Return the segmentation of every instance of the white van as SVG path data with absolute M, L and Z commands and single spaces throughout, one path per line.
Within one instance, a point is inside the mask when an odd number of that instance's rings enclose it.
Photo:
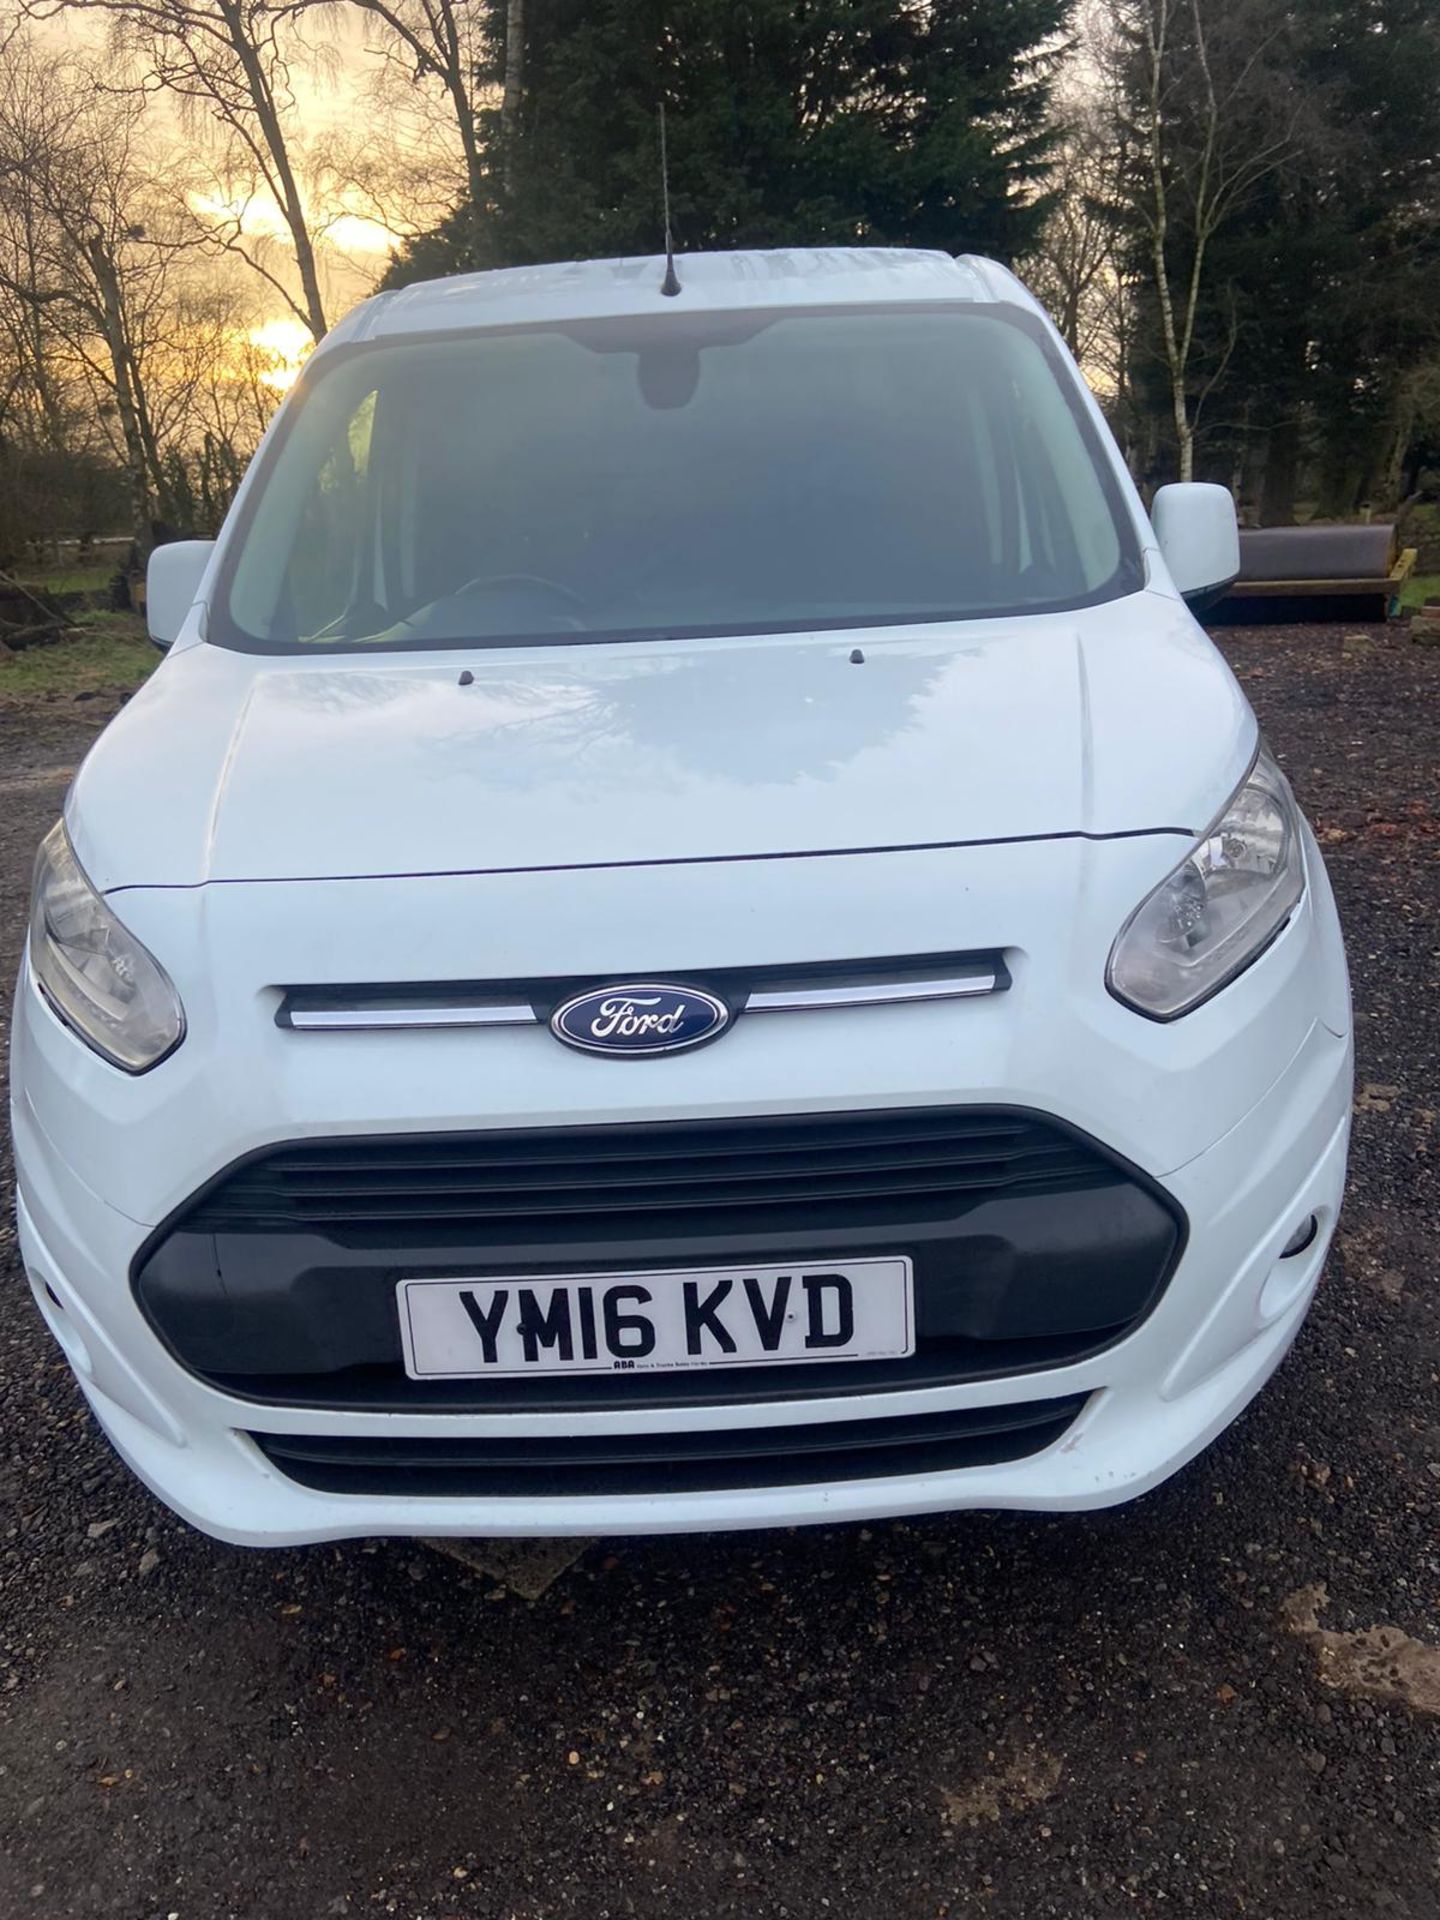
M 322 343 L 265 441 L 217 544 L 164 546 L 150 564 L 150 622 L 170 656 L 93 748 L 41 853 L 12 1054 L 21 1242 L 35 1297 L 116 1449 L 169 1506 L 221 1539 L 265 1545 L 375 1534 L 602 1534 L 783 1525 L 972 1507 L 1076 1509 L 1126 1500 L 1173 1473 L 1236 1416 L 1281 1360 L 1309 1306 L 1342 1198 L 1352 1071 L 1347 975 L 1332 896 L 1315 843 L 1236 683 L 1187 606 L 1237 571 L 1233 504 L 1212 485 L 1163 488 L 1148 519 L 1095 404 L 1033 298 L 996 264 L 925 252 L 849 250 L 688 256 L 670 297 L 657 258 L 527 268 L 419 285 L 365 303 Z

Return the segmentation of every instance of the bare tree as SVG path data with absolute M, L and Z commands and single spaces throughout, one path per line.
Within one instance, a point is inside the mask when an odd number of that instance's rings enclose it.
M 485 166 L 476 126 L 482 72 L 486 61 L 484 9 L 478 0 L 352 0 L 353 5 L 385 29 L 375 50 L 387 61 L 398 63 L 410 83 L 431 83 L 443 93 L 450 131 L 458 145 L 464 171 L 463 190 L 470 205 L 480 205 L 485 192 Z M 329 4 L 329 0 L 292 0 L 297 12 Z M 521 0 L 509 0 L 513 11 L 521 8 Z
M 83 61 L 44 58 L 24 39 L 12 44 L 0 73 L 0 340 L 8 345 L 13 402 L 26 399 L 35 435 L 49 453 L 118 468 L 124 475 L 132 537 L 142 555 L 151 545 L 154 523 L 189 524 L 187 471 L 198 447 L 217 436 L 217 397 L 226 387 L 243 388 L 246 337 L 255 319 L 236 278 L 207 249 L 203 232 L 185 209 L 181 185 L 145 141 L 145 97 L 104 91 Z M 233 410 L 229 448 L 252 447 L 260 426 Z
M 84 409 L 78 407 L 46 326 L 45 313 L 50 286 L 50 226 L 36 200 L 0 154 L 0 312 L 0 330 L 5 342 L 5 423 L 7 438 L 57 455 L 71 449 L 74 423 Z
M 25 235 L 25 246 L 0 251 L 0 286 L 31 324 L 33 368 L 50 370 L 62 358 L 96 378 L 106 394 L 105 410 L 117 423 L 136 540 L 148 544 L 159 457 L 139 363 L 125 281 L 136 284 L 164 260 L 122 261 L 122 255 L 144 241 L 144 230 L 131 203 L 129 161 L 137 110 L 68 85 L 62 68 L 40 62 L 28 42 L 11 44 L 0 79 L 0 207 L 7 236 Z
M 391 74 L 382 74 L 373 98 L 386 109 L 390 136 L 382 146 L 362 131 L 333 127 L 312 144 L 311 160 L 323 182 L 324 215 L 313 223 L 315 235 L 328 257 L 346 268 L 357 283 L 373 276 L 377 236 L 384 236 L 385 256 L 407 238 L 437 226 L 454 207 L 462 190 L 453 164 L 453 142 L 439 138 L 430 116 L 404 112 L 416 102 L 392 97 Z M 371 257 L 367 260 L 356 255 L 357 244 Z
M 1118 208 L 1128 157 L 1123 128 L 1102 98 L 1079 96 L 1063 107 L 1064 126 L 1056 148 L 1050 184 L 1055 200 L 1035 252 L 1026 263 L 1027 279 L 1048 309 L 1072 354 L 1105 385 L 1114 376 L 1116 311 L 1123 268 Z
M 1299 152 L 1302 107 L 1279 53 L 1286 29 L 1286 13 L 1265 0 L 1109 0 L 1110 55 L 1123 69 L 1117 89 L 1132 103 L 1134 153 L 1129 204 L 1145 240 L 1154 289 L 1181 479 L 1193 478 L 1196 430 L 1205 401 L 1223 371 L 1223 363 L 1198 380 L 1195 363 L 1197 328 L 1208 294 L 1208 255 L 1217 235 L 1240 215 L 1257 185 Z
M 326 312 L 306 196 L 292 145 L 293 107 L 290 64 L 295 49 L 287 37 L 294 9 L 259 0 L 22 0 L 31 15 L 46 20 L 66 11 L 95 12 L 113 20 L 118 48 L 137 63 L 141 87 L 170 92 L 192 115 L 206 117 L 222 131 L 224 170 L 251 176 L 251 192 L 263 192 L 277 207 L 293 252 L 298 295 L 249 243 L 242 213 L 217 223 L 217 236 L 266 278 L 317 340 L 326 330 Z

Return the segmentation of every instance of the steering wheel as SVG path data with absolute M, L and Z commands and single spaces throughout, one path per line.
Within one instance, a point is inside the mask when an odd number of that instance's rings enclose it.
M 517 572 L 488 576 L 478 576 L 459 588 L 453 597 L 460 599 L 476 594 L 516 587 L 537 588 L 558 598 L 583 611 L 587 605 L 582 596 L 565 585 L 534 574 Z M 564 621 L 574 631 L 586 630 L 584 621 L 572 615 L 557 614 L 557 618 Z

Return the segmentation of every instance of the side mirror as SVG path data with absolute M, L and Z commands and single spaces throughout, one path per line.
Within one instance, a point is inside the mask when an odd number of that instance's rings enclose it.
M 1240 575 L 1240 554 L 1238 526 L 1233 499 L 1228 489 L 1215 483 L 1191 482 L 1165 485 L 1156 492 L 1150 514 L 1157 542 L 1175 586 L 1192 610 L 1199 611 L 1217 602 Z
M 214 548 L 214 541 L 191 540 L 168 543 L 155 547 L 149 558 L 146 577 L 146 613 L 149 635 L 158 648 L 168 649 L 177 637 L 195 600 L 198 589 Z

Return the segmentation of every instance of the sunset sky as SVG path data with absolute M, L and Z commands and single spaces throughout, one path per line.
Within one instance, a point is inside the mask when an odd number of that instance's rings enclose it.
M 327 16 L 313 67 L 296 66 L 292 76 L 297 131 L 305 145 L 353 136 L 356 128 L 374 119 L 375 110 L 368 95 L 379 62 L 367 49 L 367 23 L 348 9 Z M 316 243 L 327 285 L 327 304 L 332 322 L 373 289 L 395 244 L 395 235 L 341 195 L 315 208 Z M 265 382 L 282 390 L 293 383 L 311 346 L 308 331 L 263 284 L 259 290 L 260 300 L 275 310 L 249 334 L 253 343 L 277 359 Z M 277 205 L 266 197 L 252 197 L 243 210 L 242 223 L 246 233 L 271 242 L 279 253 L 289 252 L 289 236 Z M 218 196 L 196 195 L 191 203 L 201 215 L 233 213 Z M 386 135 L 408 132 L 389 121 Z
M 371 95 L 380 64 L 370 23 L 347 8 L 311 16 L 306 36 L 314 58 L 293 63 L 291 78 L 295 101 L 291 131 L 295 157 L 302 163 L 316 150 L 363 151 L 366 131 L 382 122 L 386 146 L 380 158 L 418 154 L 423 143 L 435 141 L 419 113 L 406 113 L 403 97 L 380 114 Z M 396 233 L 375 220 L 359 189 L 337 189 L 321 169 L 314 189 L 313 224 L 331 324 L 374 287 L 396 242 Z M 293 382 L 311 345 L 308 332 L 261 277 L 253 276 L 251 288 L 261 318 L 249 332 L 250 341 L 275 360 L 264 382 L 282 390 Z M 192 209 L 205 219 L 239 218 L 246 237 L 264 243 L 270 256 L 266 264 L 284 278 L 292 243 L 276 202 L 265 195 L 250 195 L 242 204 L 231 201 L 218 181 L 214 189 L 198 189 L 187 195 Z M 196 147 L 192 128 L 182 128 L 173 102 L 163 93 L 152 93 L 146 112 L 159 149 Z M 103 47 L 108 29 L 103 21 L 69 14 L 41 28 L 42 38 L 73 51 L 78 41 Z M 410 209 L 402 192 L 390 201 L 390 217 L 398 222 Z

